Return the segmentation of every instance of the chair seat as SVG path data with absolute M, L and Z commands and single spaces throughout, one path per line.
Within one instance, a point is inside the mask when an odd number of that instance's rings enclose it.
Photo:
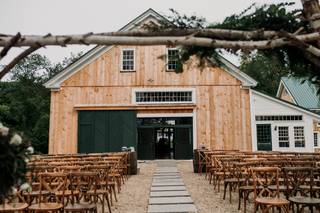
M 95 191 L 93 190 L 87 191 L 86 194 L 91 195 L 104 194 L 109 193 L 108 190 L 107 190 L 100 189 Z
M 246 185 L 247 186 L 241 186 L 240 185 L 239 190 L 252 190 L 253 191 L 254 190 L 254 186 L 250 186 Z
M 65 190 L 64 192 L 64 196 L 71 196 L 72 195 L 72 191 L 70 190 Z M 54 193 L 56 194 L 54 195 L 58 196 L 62 196 L 63 195 L 63 191 L 58 191 Z M 78 195 L 80 192 L 76 190 L 77 191 L 73 191 L 74 196 L 75 195 Z
M 244 182 L 246 180 L 244 179 L 232 178 L 228 178 L 223 181 L 227 182 L 232 183 Z
M 288 188 L 284 185 L 279 185 L 279 191 L 286 191 L 287 189 Z M 271 185 L 267 187 L 269 188 L 268 189 L 276 191 L 274 190 L 277 190 L 277 186 L 275 185 Z M 290 188 L 292 188 L 291 186 Z
M 39 211 L 44 211 L 44 210 L 48 211 L 53 210 L 57 210 L 63 208 L 63 205 L 59 203 L 38 203 L 36 204 L 30 205 L 28 209 L 30 210 Z
M 11 203 L 7 204 L 4 205 L 2 203 L 0 206 L 0 212 L 7 211 L 20 211 L 25 209 L 29 206 L 28 205 L 27 203 Z
M 285 199 L 279 198 L 263 197 L 259 197 L 261 198 L 256 198 L 255 202 L 265 205 L 279 205 L 277 206 L 285 205 L 289 205 L 289 201 Z
M 86 210 L 95 209 L 98 207 L 94 204 L 90 203 L 77 203 L 73 204 L 69 204 L 63 208 L 65 209 L 63 210 L 69 211 L 73 211 Z
M 305 197 L 299 196 L 295 196 L 297 197 L 289 197 L 289 201 L 290 201 L 294 203 L 303 204 L 308 204 L 313 205 L 320 204 L 320 199 L 318 198 Z

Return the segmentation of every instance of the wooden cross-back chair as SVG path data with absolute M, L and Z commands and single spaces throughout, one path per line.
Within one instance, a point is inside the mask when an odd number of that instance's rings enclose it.
M 40 184 L 39 192 L 38 197 L 35 204 L 33 204 L 28 207 L 30 213 L 31 212 L 63 212 L 63 209 L 64 205 L 63 205 L 65 193 L 64 193 L 68 183 L 67 178 L 67 174 L 63 173 L 58 173 L 54 172 L 56 173 L 43 173 L 39 174 L 40 180 L 39 184 Z M 57 193 L 59 193 L 59 196 L 57 196 Z
M 287 189 L 286 197 L 290 201 L 293 211 L 295 205 L 297 208 L 297 212 L 302 212 L 306 207 L 313 211 L 313 207 L 320 211 L 320 198 L 315 198 L 315 194 L 313 188 L 318 186 L 314 185 L 314 167 L 287 167 L 283 168 L 285 175 L 285 181 Z
M 240 210 L 241 206 L 241 201 L 243 198 L 244 206 L 244 212 L 246 212 L 247 204 L 248 199 L 249 201 L 249 195 L 254 192 L 254 187 L 251 172 L 251 168 L 254 167 L 258 167 L 260 164 L 260 162 L 256 161 L 253 161 L 249 162 L 241 162 L 236 164 L 240 167 L 241 167 L 241 177 L 245 180 L 240 182 L 240 186 L 238 188 L 238 194 L 239 192 L 238 201 L 238 210 Z
M 28 206 L 29 206 L 25 199 L 22 195 L 21 189 L 17 188 L 19 189 L 15 192 L 12 192 L 12 193 L 5 197 L 4 196 L 0 197 L 0 212 L 25 212 Z
M 96 194 L 100 195 L 107 202 L 109 210 L 111 213 L 112 198 L 112 191 L 116 201 L 117 201 L 115 185 L 117 184 L 115 182 L 111 181 L 109 174 L 110 174 L 110 165 L 106 164 L 103 165 L 93 165 L 88 168 L 88 171 L 96 172 L 98 175 L 97 190 Z
M 71 172 L 69 175 L 70 186 L 69 187 L 71 191 L 71 196 L 69 200 L 71 200 L 65 205 L 64 210 L 67 212 L 93 212 L 93 213 L 97 212 L 97 208 L 96 203 L 98 199 L 98 194 L 96 194 L 98 177 L 98 173 L 90 172 Z M 87 196 L 87 192 L 91 191 L 92 190 L 93 191 L 93 195 L 89 196 Z
M 279 176 L 280 168 L 276 167 L 255 167 L 251 169 L 252 174 L 254 189 L 254 211 L 257 212 L 259 207 L 263 212 L 269 212 L 270 209 L 274 210 L 276 208 L 285 212 L 289 213 L 289 201 L 283 198 L 280 198 L 279 183 Z M 276 186 L 275 190 L 271 190 L 269 187 L 273 185 Z

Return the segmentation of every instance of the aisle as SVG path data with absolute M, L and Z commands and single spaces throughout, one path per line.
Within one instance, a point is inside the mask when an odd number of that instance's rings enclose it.
M 153 175 L 153 179 L 151 188 L 148 209 L 148 213 L 158 213 L 181 212 L 196 212 L 197 210 L 183 182 L 179 172 L 177 168 L 176 161 L 172 160 L 157 160 L 157 169 Z

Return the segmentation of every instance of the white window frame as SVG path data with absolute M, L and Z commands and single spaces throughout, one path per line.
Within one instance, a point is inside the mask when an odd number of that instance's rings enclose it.
M 281 148 L 290 148 L 290 130 L 289 126 L 278 126 L 277 128 L 278 136 L 277 134 L 278 140 L 278 147 Z M 283 142 L 283 143 L 286 141 L 280 141 L 280 134 L 279 136 L 280 132 L 280 128 L 282 127 L 286 127 L 287 128 L 287 132 L 288 142 L 287 140 L 288 146 L 280 146 L 280 143 Z M 282 137 L 284 137 L 283 135 Z
M 305 127 L 303 126 L 295 126 L 293 127 L 294 141 L 294 147 L 297 148 L 305 148 L 306 146 L 305 130 Z M 295 135 L 295 128 L 298 127 L 302 127 L 303 133 L 303 140 L 302 139 L 298 140 L 297 139 Z M 304 145 L 305 146 L 296 146 L 296 142 L 301 142 L 303 141 Z
M 170 104 L 196 104 L 196 92 L 195 88 L 135 88 L 133 89 L 132 90 L 132 103 L 135 105 L 153 105 Z M 179 92 L 177 91 L 186 92 L 191 92 L 192 94 L 192 99 L 191 101 L 181 102 L 140 102 L 136 102 L 136 92 Z
M 169 50 L 177 50 L 179 53 L 179 49 L 177 48 L 166 48 L 166 71 L 173 72 L 171 71 L 176 71 L 176 69 L 169 69 L 169 66 L 168 68 L 169 64 Z M 178 61 L 177 62 L 178 64 Z
M 121 52 L 120 56 L 121 54 L 120 58 L 121 56 L 120 61 L 120 71 L 123 72 L 135 72 L 136 70 L 136 53 L 135 48 L 123 48 L 122 50 L 121 48 Z M 133 51 L 133 69 L 131 70 L 124 70 L 123 67 L 123 52 L 126 51 Z

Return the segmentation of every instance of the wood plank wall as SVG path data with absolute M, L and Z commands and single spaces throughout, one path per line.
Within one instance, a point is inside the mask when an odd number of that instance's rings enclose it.
M 81 105 L 98 105 L 102 106 L 115 105 L 124 105 L 128 106 L 132 105 L 132 88 L 177 88 L 194 88 L 196 92 L 196 105 L 192 111 L 196 113 L 197 137 L 197 145 L 204 144 L 210 148 L 251 150 L 250 103 L 249 90 L 241 88 L 241 82 L 236 79 L 225 71 L 219 68 L 213 67 L 208 67 L 201 69 L 197 66 L 198 60 L 194 58 L 185 64 L 183 73 L 167 72 L 164 57 L 166 50 L 166 46 L 138 46 L 130 47 L 136 50 L 136 72 L 120 72 L 120 58 L 121 48 L 128 48 L 126 47 L 115 46 L 110 50 L 103 54 L 93 62 L 87 65 L 63 83 L 60 90 L 51 92 L 50 126 L 49 141 L 49 153 L 77 153 L 77 111 L 74 106 Z M 172 108 L 167 110 L 160 109 L 157 113 L 184 113 L 191 110 L 176 109 Z M 144 113 L 153 113 L 158 110 L 154 109 L 148 111 L 145 109 L 137 111 Z

